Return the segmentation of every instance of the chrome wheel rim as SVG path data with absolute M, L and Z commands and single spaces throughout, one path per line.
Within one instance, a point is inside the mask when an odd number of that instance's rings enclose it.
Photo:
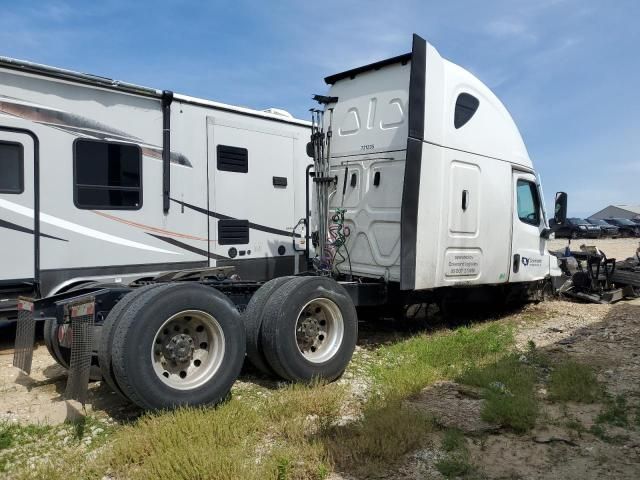
M 182 390 L 190 390 L 200 387 L 212 378 L 221 366 L 225 350 L 225 340 L 223 331 L 218 322 L 213 316 L 206 312 L 198 310 L 187 310 L 175 314 L 166 320 L 156 333 L 151 349 L 151 358 L 154 371 L 157 377 L 165 384 L 175 389 Z
M 323 363 L 333 358 L 340 348 L 344 334 L 344 321 L 340 309 L 332 300 L 325 298 L 317 298 L 308 302 L 299 312 L 296 324 L 295 331 L 297 348 L 304 358 L 312 363 Z

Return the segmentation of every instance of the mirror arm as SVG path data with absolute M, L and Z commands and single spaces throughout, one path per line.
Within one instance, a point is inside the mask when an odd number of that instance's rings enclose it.
M 543 228 L 541 232 L 540 233 L 540 237 L 548 240 L 551 234 L 557 232 L 561 226 L 562 225 L 551 225 L 553 226 Z

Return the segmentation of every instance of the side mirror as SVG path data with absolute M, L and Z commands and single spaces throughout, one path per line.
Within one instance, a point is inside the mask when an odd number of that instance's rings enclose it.
M 310 158 L 314 158 L 314 146 L 312 142 L 308 142 L 306 145 L 306 153 Z
M 567 201 L 568 197 L 567 193 L 563 192 L 557 192 L 555 200 L 555 206 L 554 221 L 555 225 L 563 225 L 566 223 L 567 215 Z

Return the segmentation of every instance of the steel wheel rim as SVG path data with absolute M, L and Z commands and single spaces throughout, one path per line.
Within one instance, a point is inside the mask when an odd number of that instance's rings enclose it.
M 297 318 L 295 329 L 296 345 L 301 355 L 309 362 L 318 364 L 331 360 L 339 350 L 343 340 L 344 332 L 344 320 L 341 312 L 336 303 L 327 298 L 317 298 L 308 302 L 300 311 Z
M 217 320 L 209 313 L 199 310 L 187 310 L 175 314 L 166 320 L 156 333 L 151 348 L 151 358 L 154 372 L 162 382 L 172 388 L 180 390 L 190 390 L 200 387 L 210 380 L 221 367 L 225 351 L 225 340 L 223 331 Z

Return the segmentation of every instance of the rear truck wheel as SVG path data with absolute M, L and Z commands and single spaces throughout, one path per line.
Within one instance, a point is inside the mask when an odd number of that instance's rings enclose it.
M 261 329 L 263 320 L 264 306 L 272 294 L 281 286 L 296 277 L 287 276 L 273 279 L 267 282 L 260 287 L 252 297 L 243 315 L 243 317 L 246 333 L 246 350 L 249 361 L 261 372 L 268 375 L 272 375 L 273 371 L 265 359 L 261 343 Z
M 111 389 L 122 397 L 126 397 L 116 380 L 113 371 L 111 356 L 111 351 L 116 327 L 125 311 L 131 303 L 151 290 L 157 288 L 166 287 L 166 284 L 154 284 L 138 288 L 126 294 L 115 306 L 108 314 L 102 326 L 100 338 L 98 346 L 98 361 L 102 378 Z
M 43 336 L 46 347 L 49 353 L 57 363 L 65 369 L 69 368 L 71 353 L 70 349 L 61 346 L 58 337 L 58 324 L 56 318 L 48 318 L 44 320 Z
M 136 299 L 125 309 L 115 329 L 111 354 L 114 375 L 117 383 L 128 398 L 142 408 L 155 410 L 181 406 L 219 403 L 227 396 L 242 367 L 245 354 L 245 333 L 241 318 L 234 304 L 225 296 L 211 287 L 192 283 L 172 283 L 163 288 L 153 289 Z
M 354 304 L 345 289 L 332 279 L 325 277 L 297 277 L 280 286 L 269 298 L 264 308 L 264 312 L 261 337 L 265 357 L 275 372 L 286 380 L 308 382 L 314 379 L 336 380 L 344 371 L 353 355 L 357 338 L 357 314 Z

